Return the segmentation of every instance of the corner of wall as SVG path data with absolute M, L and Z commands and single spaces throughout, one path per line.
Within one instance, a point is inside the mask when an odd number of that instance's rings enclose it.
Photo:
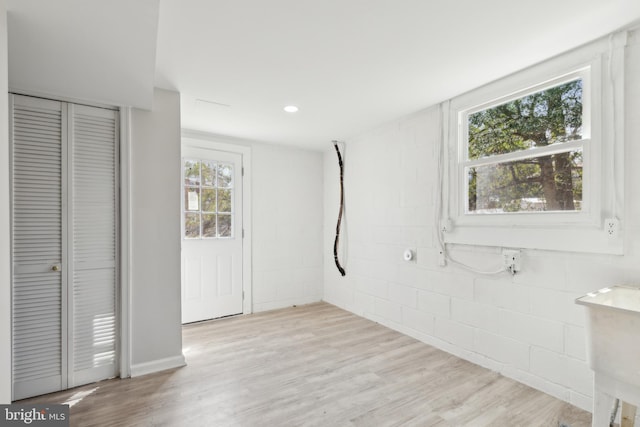
M 183 365 L 181 317 L 180 216 L 180 94 L 155 88 L 153 111 L 131 110 L 131 180 L 130 184 L 131 206 L 131 329 L 131 366 L 132 376 Z

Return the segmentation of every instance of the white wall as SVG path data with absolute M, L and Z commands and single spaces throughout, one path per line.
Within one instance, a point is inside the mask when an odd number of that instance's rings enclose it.
M 260 311 L 320 301 L 322 296 L 323 274 L 322 232 L 323 228 L 323 153 L 271 145 L 254 144 L 252 149 L 253 235 L 253 311 Z
M 181 330 L 180 253 L 180 97 L 178 93 L 156 89 L 154 95 L 154 106 L 152 111 L 133 109 L 131 116 L 131 228 L 132 232 L 131 253 L 131 335 L 132 376 L 177 366 L 183 365 Z
M 8 404 L 11 400 L 11 321 L 10 262 L 10 208 L 9 175 L 8 111 L 8 83 L 7 60 L 7 25 L 5 0 L 0 0 L 0 404 Z
M 625 256 L 590 255 L 560 252 L 527 250 L 523 252 L 523 270 L 515 276 L 488 277 L 469 273 L 454 267 L 438 267 L 434 241 L 434 193 L 437 167 L 435 149 L 440 136 L 437 106 L 401 119 L 346 142 L 347 277 L 341 278 L 335 268 L 331 254 L 338 202 L 338 174 L 336 156 L 332 150 L 325 153 L 325 300 L 422 340 L 473 362 L 486 366 L 582 408 L 591 410 L 592 374 L 585 360 L 585 326 L 583 308 L 574 304 L 575 297 L 611 284 L 640 282 L 640 196 L 636 183 L 640 181 L 640 144 L 640 46 L 639 36 L 635 34 L 630 40 L 626 58 L 625 219 Z M 498 249 L 467 246 L 457 250 L 457 255 L 480 267 L 497 264 Z M 408 263 L 401 259 L 404 248 L 418 248 L 418 262 Z

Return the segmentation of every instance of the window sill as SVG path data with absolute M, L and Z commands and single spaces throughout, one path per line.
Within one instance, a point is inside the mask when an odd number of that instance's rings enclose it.
M 602 228 L 586 227 L 561 228 L 551 227 L 542 228 L 536 227 L 524 228 L 488 226 L 484 227 L 475 226 L 471 227 L 457 226 L 452 231 L 444 233 L 444 242 L 454 244 L 502 247 L 584 253 L 624 255 L 624 249 L 623 230 L 619 231 L 618 237 L 609 237 Z

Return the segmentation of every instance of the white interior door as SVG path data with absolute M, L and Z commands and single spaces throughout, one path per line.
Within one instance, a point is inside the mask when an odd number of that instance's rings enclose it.
M 13 95 L 11 99 L 12 181 L 12 360 L 13 399 L 18 399 L 59 390 L 67 386 L 66 346 L 67 336 L 66 310 L 67 306 L 66 267 L 66 208 L 62 201 L 67 195 L 66 181 L 62 179 L 62 172 L 66 165 L 66 145 L 62 143 L 66 138 L 66 107 L 60 102 Z
M 113 110 L 16 95 L 11 95 L 12 211 L 12 322 L 13 400 L 20 399 L 72 387 L 115 376 L 117 372 L 117 205 L 118 113 Z
M 117 344 L 117 239 L 118 183 L 117 179 L 118 137 L 119 127 L 117 111 L 89 106 L 69 104 L 68 108 L 70 117 L 69 130 L 68 186 L 69 190 L 68 261 L 69 278 L 67 286 L 70 297 L 67 316 L 70 327 L 68 347 L 68 387 L 73 387 L 116 376 L 118 371 Z
M 187 323 L 243 313 L 242 258 L 243 231 L 242 226 L 242 156 L 238 154 L 183 146 L 182 159 L 183 178 L 182 219 L 183 238 L 182 243 L 182 322 Z

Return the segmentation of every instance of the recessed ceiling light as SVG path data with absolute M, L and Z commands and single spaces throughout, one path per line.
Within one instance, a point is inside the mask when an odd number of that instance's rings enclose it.
M 299 110 L 297 106 L 291 105 L 289 105 L 284 107 L 284 111 L 285 111 L 289 113 L 294 113 L 298 111 Z

